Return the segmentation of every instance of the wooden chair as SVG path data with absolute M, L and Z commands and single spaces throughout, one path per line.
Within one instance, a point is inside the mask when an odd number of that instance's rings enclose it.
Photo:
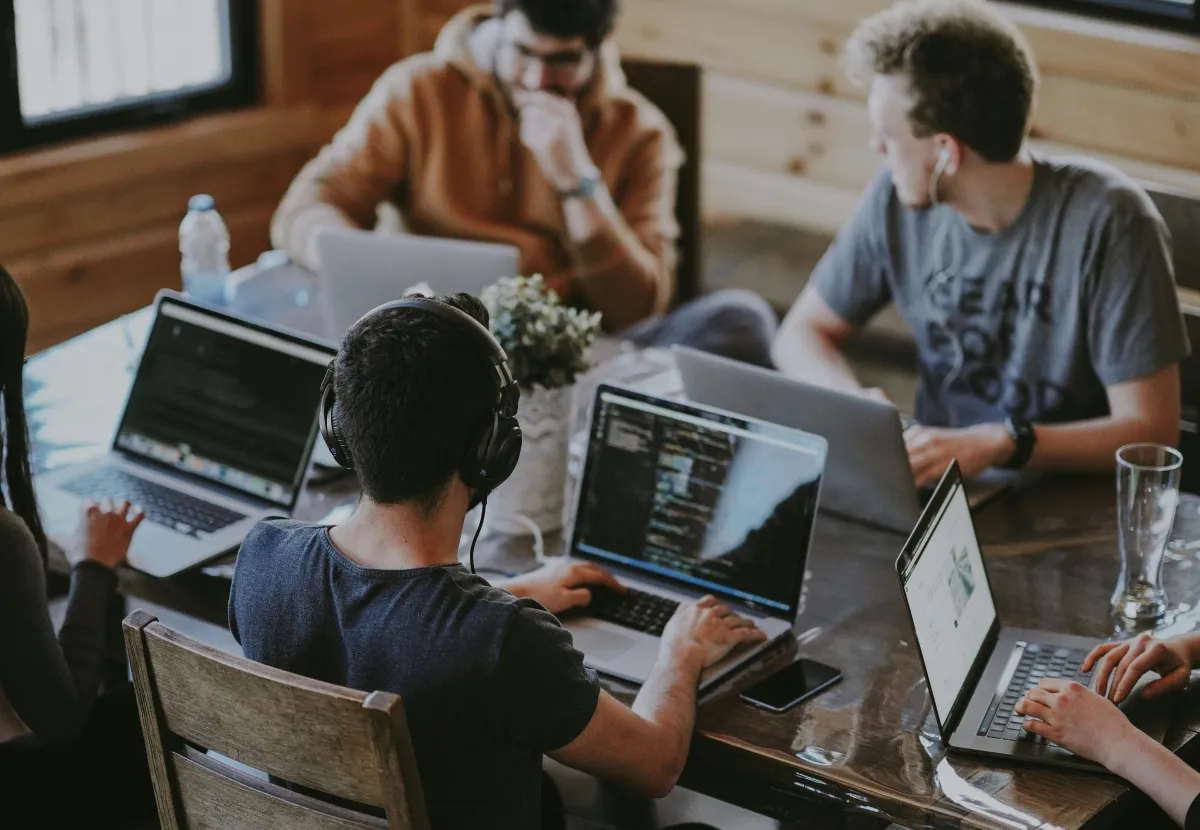
M 674 128 L 684 153 L 684 161 L 679 173 L 676 215 L 680 228 L 677 286 L 673 304 L 682 304 L 702 293 L 701 282 L 702 255 L 701 240 L 701 68 L 696 64 L 671 63 L 625 59 L 622 64 L 629 86 L 642 94 L 660 109 Z
M 367 694 L 312 680 L 235 657 L 173 631 L 142 610 L 124 619 L 124 637 L 130 663 L 162 828 L 212 828 L 342 830 L 349 828 L 429 828 L 425 805 L 401 700 L 393 694 L 378 692 Z M 261 779 L 209 754 L 206 749 L 271 775 L 273 780 Z M 331 796 L 329 802 L 277 784 L 274 779 L 297 785 L 297 789 Z

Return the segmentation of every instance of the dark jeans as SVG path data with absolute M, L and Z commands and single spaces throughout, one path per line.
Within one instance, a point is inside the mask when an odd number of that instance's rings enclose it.
M 157 826 L 155 803 L 133 689 L 127 684 L 96 699 L 86 730 L 75 741 L 62 745 L 46 746 L 28 737 L 0 744 L 0 808 L 3 826 L 49 828 L 125 828 L 132 823 L 151 821 L 141 826 Z
M 662 317 L 643 321 L 622 332 L 620 336 L 642 348 L 681 345 L 767 368 L 774 368 L 771 356 L 771 347 L 778 325 L 776 315 L 768 303 L 758 294 L 742 289 L 728 289 L 705 295 L 673 310 Z

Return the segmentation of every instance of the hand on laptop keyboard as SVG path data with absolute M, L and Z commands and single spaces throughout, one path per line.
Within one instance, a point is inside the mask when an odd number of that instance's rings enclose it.
M 684 660 L 703 670 L 717 663 L 739 645 L 764 642 L 767 636 L 752 620 L 738 615 L 710 595 L 697 601 L 680 604 L 663 631 L 660 655 Z
M 125 560 L 134 533 L 145 517 L 144 511 L 125 500 L 115 503 L 106 499 L 99 503 L 88 501 L 83 504 L 79 521 L 73 536 L 55 540 L 63 549 L 68 560 L 72 565 L 85 560 L 95 561 L 109 568 L 115 568 Z
M 592 600 L 592 590 L 603 589 L 616 594 L 623 594 L 626 589 L 606 570 L 594 564 L 565 559 L 547 564 L 536 570 L 496 584 L 519 597 L 534 599 L 553 614 L 560 614 L 571 609 L 588 605 Z
M 1188 684 L 1192 668 L 1192 638 L 1187 635 L 1159 640 L 1146 632 L 1122 643 L 1106 643 L 1096 647 L 1084 661 L 1084 671 L 1095 667 L 1094 691 L 1118 704 L 1126 699 L 1146 673 L 1152 671 L 1159 674 L 1161 678 L 1146 685 L 1141 692 L 1144 697 L 1154 697 L 1182 689 Z
M 1088 760 L 1097 762 L 1111 769 L 1114 756 L 1131 751 L 1145 735 L 1132 725 L 1124 713 L 1109 701 L 1077 682 L 1054 678 L 1046 678 L 1017 704 L 1015 712 L 1026 717 L 1025 729 Z

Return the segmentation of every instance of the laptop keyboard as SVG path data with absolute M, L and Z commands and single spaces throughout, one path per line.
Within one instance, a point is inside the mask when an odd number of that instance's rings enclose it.
M 600 587 L 592 588 L 592 599 L 583 611 L 588 615 L 655 636 L 661 636 L 665 626 L 675 612 L 679 603 L 664 597 L 630 588 L 624 593 Z
M 66 491 L 83 498 L 120 500 L 127 499 L 144 511 L 147 520 L 195 538 L 201 533 L 213 533 L 242 519 L 245 515 L 111 467 L 103 467 L 70 480 L 61 486 Z
M 1092 672 L 1082 673 L 1081 666 L 1088 652 L 1084 650 L 1051 647 L 1028 644 L 1003 695 L 994 699 L 978 731 L 977 735 L 1011 741 L 1044 743 L 1044 739 L 1023 729 L 1025 717 L 1012 711 L 1028 691 L 1038 686 L 1043 678 L 1059 678 L 1076 681 L 1086 686 L 1090 684 Z

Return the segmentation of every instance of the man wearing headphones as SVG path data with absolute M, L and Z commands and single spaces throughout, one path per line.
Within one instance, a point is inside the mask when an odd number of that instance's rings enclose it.
M 479 301 L 462 294 L 443 299 L 407 298 L 376 309 L 350 328 L 325 380 L 320 428 L 335 459 L 357 472 L 364 494 L 352 518 L 332 528 L 286 520 L 266 520 L 250 532 L 240 551 L 229 603 L 230 628 L 250 659 L 317 679 L 367 691 L 390 690 L 403 698 L 424 797 L 433 827 L 525 828 L 542 826 L 542 755 L 659 797 L 672 789 L 688 754 L 699 674 L 740 643 L 763 640 L 763 632 L 710 597 L 682 605 L 664 632 L 658 666 L 629 709 L 604 692 L 554 615 L 590 601 L 589 585 L 622 590 L 610 574 L 593 565 L 551 566 L 494 587 L 472 571 L 459 565 L 459 545 L 467 512 L 512 472 L 520 452 L 519 395 L 501 348 L 487 330 L 487 312 Z
M 992 467 L 1111 470 L 1116 449 L 1136 440 L 1174 445 L 1179 438 L 1180 398 L 1178 363 L 1190 352 L 1172 273 L 1167 229 L 1145 191 L 1110 166 L 1081 158 L 1042 158 L 1024 147 L 1037 86 L 1037 71 L 1030 48 L 1014 25 L 983 0 L 909 0 L 865 20 L 847 45 L 848 66 L 856 81 L 871 81 L 868 105 L 874 145 L 887 161 L 850 223 L 842 230 L 784 321 L 773 348 L 775 363 L 789 375 L 854 393 L 882 396 L 877 390 L 862 390 L 840 351 L 841 343 L 891 301 L 914 332 L 921 361 L 915 426 L 905 434 L 917 486 L 933 482 L 956 457 L 968 477 Z

